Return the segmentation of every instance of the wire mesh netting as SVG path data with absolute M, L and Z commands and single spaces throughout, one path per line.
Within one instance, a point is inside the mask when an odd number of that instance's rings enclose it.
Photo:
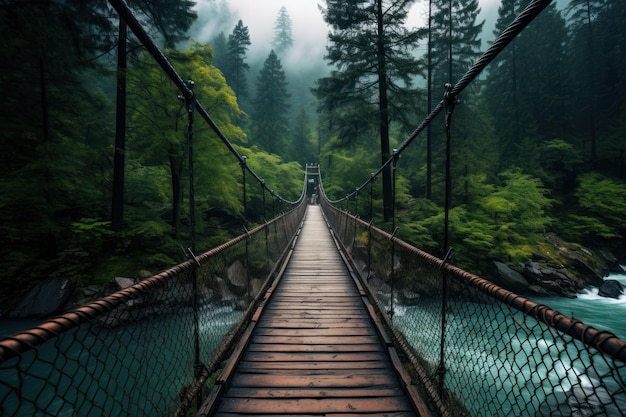
M 108 415 L 147 416 L 185 414 L 179 409 L 192 390 L 216 371 L 229 353 L 228 346 L 223 344 L 252 310 L 255 300 L 269 285 L 275 266 L 299 227 L 306 205 L 302 203 L 298 208 L 221 246 L 157 275 L 44 323 L 39 326 L 0 341 L 0 415 L 5 416 L 99 416 Z
M 433 407 L 441 415 L 494 416 L 622 416 L 626 414 L 626 343 L 609 333 L 600 331 L 496 286 L 487 281 L 447 264 L 352 216 L 324 203 L 324 212 L 337 235 L 348 252 L 393 332 L 413 363 L 433 402 Z

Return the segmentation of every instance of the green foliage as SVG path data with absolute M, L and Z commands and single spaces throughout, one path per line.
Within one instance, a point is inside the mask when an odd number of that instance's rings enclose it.
M 501 173 L 502 184 L 488 184 L 485 176 L 474 176 L 470 180 L 472 197 L 470 203 L 458 205 L 449 211 L 449 240 L 456 251 L 458 264 L 467 268 L 480 271 L 486 259 L 492 257 L 508 261 L 515 262 L 526 259 L 532 255 L 533 246 L 543 241 L 543 235 L 552 220 L 548 212 L 554 201 L 547 196 L 547 191 L 539 180 L 517 170 L 512 170 Z M 438 206 L 427 199 L 418 199 L 410 206 L 411 220 L 400 227 L 409 229 L 411 243 L 441 255 L 444 249 L 440 246 L 444 240 L 444 211 Z
M 327 77 L 318 80 L 314 93 L 319 99 L 319 110 L 331 114 L 334 120 L 332 134 L 338 135 L 342 141 L 361 141 L 373 129 L 378 129 L 381 111 L 388 116 L 388 120 L 400 123 L 409 120 L 416 103 L 405 98 L 416 92 L 413 86 L 414 78 L 422 72 L 421 62 L 411 53 L 423 36 L 423 31 L 408 28 L 404 25 L 413 0 L 392 1 L 381 1 L 384 12 L 379 15 L 378 2 L 364 2 L 360 0 L 334 0 L 326 2 L 326 7 L 322 9 L 324 20 L 334 29 L 328 34 L 329 42 L 326 58 L 329 64 L 336 69 Z M 389 106 L 381 102 L 382 94 L 389 99 Z M 383 28 L 383 33 L 378 32 L 379 27 Z
M 110 222 L 101 220 L 96 218 L 82 218 L 77 221 L 71 223 L 70 230 L 71 236 L 71 240 L 59 254 L 59 268 L 51 276 L 70 276 L 88 283 L 93 269 L 100 259 L 99 256 L 105 249 L 107 245 L 111 240 L 113 233 L 110 228 Z
M 237 24 L 228 38 L 227 47 L 227 57 L 225 74 L 229 84 L 233 89 L 236 95 L 240 100 L 248 96 L 247 73 L 250 68 L 249 64 L 245 61 L 248 48 L 251 44 L 248 27 L 243 25 L 242 19 Z
M 256 89 L 256 95 L 253 101 L 253 143 L 257 144 L 263 149 L 270 153 L 279 153 L 285 156 L 289 125 L 288 119 L 289 109 L 287 83 L 281 62 L 273 49 L 265 61 L 257 80 Z
M 188 121 L 183 107 L 176 97 L 176 91 L 156 64 L 147 57 L 130 75 L 129 80 L 132 102 L 133 144 L 143 166 L 168 166 L 169 175 L 171 210 L 171 223 L 175 239 L 183 232 L 180 224 L 185 221 L 184 190 L 188 189 L 187 166 L 188 158 L 187 141 L 185 132 Z M 235 159 L 223 145 L 212 130 L 199 123 L 195 123 L 193 135 L 196 202 L 201 212 L 207 216 L 214 214 L 216 209 L 220 215 L 236 217 L 242 214 L 242 204 L 237 198 L 239 191 L 239 169 Z M 207 45 L 194 43 L 185 51 L 167 51 L 179 72 L 195 82 L 194 89 L 197 99 L 209 113 L 224 135 L 234 142 L 245 142 L 245 133 L 231 121 L 241 115 L 235 95 L 220 72 L 211 63 L 214 51 Z
M 572 227 L 584 237 L 589 238 L 599 237 L 604 238 L 614 238 L 621 237 L 624 232 L 624 215 L 626 211 L 626 184 L 593 172 L 579 176 L 579 185 L 575 195 L 578 200 L 579 212 L 571 215 L 573 222 Z
M 296 201 L 301 195 L 303 183 L 304 172 L 302 166 L 296 162 L 285 162 L 277 155 L 268 153 L 256 147 L 246 149 L 238 146 L 240 153 L 247 156 L 247 163 L 265 182 L 266 186 L 270 187 L 277 194 L 289 201 Z M 247 184 L 248 211 L 245 216 L 250 220 L 261 221 L 264 216 L 268 220 L 272 215 L 272 207 L 276 208 L 276 201 L 272 201 L 273 197 L 266 189 L 265 193 L 265 208 L 263 205 L 263 192 L 261 187 L 256 180 L 248 179 Z

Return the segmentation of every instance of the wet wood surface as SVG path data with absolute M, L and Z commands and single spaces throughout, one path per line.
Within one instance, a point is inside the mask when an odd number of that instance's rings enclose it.
M 350 275 L 336 248 L 318 206 L 309 206 L 303 228 L 285 273 L 264 307 L 247 346 L 225 386 L 216 408 L 215 416 L 325 416 L 344 417 L 361 415 L 380 416 L 416 416 L 412 403 L 406 395 L 392 364 L 386 345 L 381 339 L 356 284 Z

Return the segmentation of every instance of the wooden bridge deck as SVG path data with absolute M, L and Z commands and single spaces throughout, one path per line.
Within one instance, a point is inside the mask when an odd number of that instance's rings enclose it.
M 224 386 L 224 392 L 213 399 L 214 415 L 222 417 L 283 415 L 344 417 L 362 415 L 393 416 L 417 416 L 410 391 L 405 391 L 402 375 L 395 371 L 399 361 L 385 336 L 380 334 L 382 327 L 371 315 L 372 309 L 364 298 L 362 291 L 349 273 L 334 243 L 318 206 L 309 206 L 304 225 L 284 275 L 265 305 L 241 355 Z

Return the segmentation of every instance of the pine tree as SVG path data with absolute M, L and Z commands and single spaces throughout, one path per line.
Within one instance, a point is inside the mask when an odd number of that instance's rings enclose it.
M 274 25 L 274 37 L 272 41 L 272 45 L 276 54 L 280 56 L 291 47 L 293 46 L 292 27 L 292 22 L 286 8 L 284 6 L 280 9 Z
M 230 86 L 233 88 L 236 96 L 240 99 L 248 97 L 247 74 L 250 68 L 249 64 L 245 61 L 248 48 L 251 44 L 248 27 L 243 25 L 242 20 L 239 20 L 233 31 L 229 36 L 227 45 L 228 57 L 228 65 L 225 74 Z
M 309 115 L 304 107 L 301 107 L 300 109 L 293 119 L 291 131 L 291 140 L 288 147 L 290 151 L 289 154 L 292 160 L 296 160 L 303 166 L 308 163 L 313 162 L 317 160 L 316 144 L 314 144 L 314 137 L 311 124 L 311 120 Z
M 495 62 L 487 81 L 486 96 L 500 141 L 500 163 L 502 167 L 514 165 L 531 169 L 537 172 L 540 163 L 537 151 L 543 142 L 562 137 L 564 124 L 567 123 L 570 103 L 565 98 L 565 89 L 568 84 L 568 72 L 565 68 L 565 48 L 567 37 L 565 22 L 555 4 L 547 7 L 505 50 Z M 518 14 L 529 0 L 522 2 L 510 0 L 501 5 L 497 29 L 502 29 L 510 23 L 512 16 Z
M 622 120 L 625 109 L 624 98 L 626 91 L 626 78 L 622 69 L 626 66 L 626 59 L 623 52 L 626 47 L 626 31 L 623 22 L 626 17 L 626 3 L 603 0 L 572 0 L 567 9 L 571 34 L 568 69 L 576 80 L 571 97 L 575 104 L 571 134 L 579 139 L 584 160 L 591 163 L 597 168 L 605 170 L 612 165 L 620 168 L 613 173 L 623 175 L 624 160 L 623 155 L 626 145 L 623 140 L 625 136 L 625 128 L 614 125 L 613 120 Z M 616 160 L 616 155 L 622 154 L 621 160 Z
M 431 4 L 430 41 L 430 86 L 431 108 L 444 97 L 446 83 L 454 85 L 481 55 L 481 43 L 480 36 L 484 22 L 478 22 L 479 9 L 477 0 L 434 0 Z M 479 125 L 479 121 L 484 119 L 479 115 L 480 110 L 475 106 L 478 88 L 476 82 L 464 91 L 459 104 L 455 106 L 452 128 L 452 142 L 446 146 L 450 145 L 451 156 L 454 161 L 451 166 L 453 186 L 457 192 L 464 187 L 458 185 L 469 175 L 479 168 L 480 164 L 467 164 L 467 160 L 483 160 L 485 156 L 478 153 L 481 148 L 478 141 L 489 141 L 484 135 L 488 128 Z M 433 194 L 441 197 L 445 196 L 445 178 L 444 159 L 446 142 L 445 125 L 442 118 L 431 126 L 432 136 L 432 143 L 430 148 L 432 164 L 431 184 L 426 184 Z
M 280 61 L 273 49 L 266 60 L 257 80 L 257 87 L 256 96 L 253 103 L 253 141 L 266 151 L 270 153 L 284 154 L 288 130 L 288 115 L 289 107 L 288 100 L 289 96 L 285 74 Z
M 333 114 L 333 122 L 342 142 L 351 142 L 363 141 L 373 129 L 377 129 L 380 137 L 381 160 L 385 162 L 391 157 L 389 131 L 391 122 L 407 122 L 416 107 L 407 96 L 415 97 L 415 90 L 412 86 L 414 78 L 420 74 L 423 68 L 412 54 L 422 36 L 420 32 L 406 28 L 404 23 L 414 0 L 389 1 L 379 0 L 373 2 L 361 0 L 328 0 L 326 8 L 322 10 L 325 21 L 330 25 L 328 53 L 325 58 L 335 69 L 330 76 L 319 80 L 314 92 L 320 101 L 320 111 Z M 386 220 L 392 217 L 391 192 L 391 174 L 389 164 L 383 172 L 384 215 Z
M 431 45 L 434 89 L 442 94 L 435 94 L 437 103 L 443 94 L 444 85 L 449 82 L 455 84 L 480 55 L 480 49 L 481 43 L 480 36 L 484 22 L 477 23 L 477 18 L 480 11 L 478 0 L 434 0 L 431 26 L 432 46 Z
M 0 194 L 0 233 L 3 243 L 0 247 L 0 280 L 3 284 L 0 304 L 17 292 L 26 290 L 43 278 L 56 274 L 81 279 L 93 261 L 93 256 L 103 247 L 94 245 L 74 245 L 72 225 L 91 219 L 103 220 L 109 190 L 110 164 L 107 155 L 110 145 L 112 108 L 110 102 L 95 84 L 84 84 L 95 64 L 91 59 L 110 47 L 113 37 L 113 27 L 98 3 L 89 1 L 70 3 L 58 1 L 26 2 L 4 1 L 0 9 L 0 35 L 3 41 L 0 47 L 0 90 L 4 93 L 0 105 L 0 123 L 2 130 L 0 144 L 0 175 L 2 186 Z M 63 263 L 69 271 L 59 270 L 64 252 L 77 255 Z M 106 221 L 101 221 L 103 230 L 107 227 Z
M 217 36 L 211 43 L 215 54 L 213 62 L 216 67 L 223 73 L 227 72 L 228 66 L 228 47 L 226 37 L 224 32 L 220 32 Z

